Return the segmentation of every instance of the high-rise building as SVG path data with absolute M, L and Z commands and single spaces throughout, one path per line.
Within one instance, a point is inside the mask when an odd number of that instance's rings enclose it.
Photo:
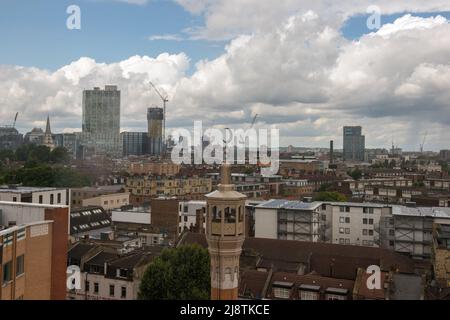
M 123 147 L 123 156 L 127 157 L 128 156 L 139 156 L 143 155 L 148 154 L 148 136 L 146 132 L 121 132 L 121 136 Z
M 211 300 L 238 300 L 239 267 L 239 262 L 243 243 L 245 239 L 245 202 L 246 196 L 236 191 L 234 186 L 231 181 L 230 166 L 225 163 L 222 167 L 222 180 L 217 190 L 207 195 L 207 208 L 206 235 L 211 261 Z
M 362 133 L 362 126 L 346 126 L 343 130 L 343 153 L 344 161 L 365 161 L 365 137 Z
M 53 138 L 55 145 L 55 147 L 61 147 L 65 148 L 72 157 L 75 159 L 78 146 L 79 140 L 76 133 L 61 133 L 59 134 L 55 134 L 54 133 Z
M 13 150 L 17 149 L 23 142 L 23 135 L 18 132 L 16 128 L 9 126 L 11 127 L 3 126 L 5 127 L 0 127 L 0 150 L 4 150 L 8 149 Z
M 120 138 L 120 105 L 121 93 L 116 86 L 109 85 L 103 90 L 97 87 L 92 90 L 83 90 L 83 111 L 82 122 L 83 140 L 82 144 L 87 149 L 91 149 L 96 154 L 100 154 L 118 157 L 122 156 L 122 146 Z
M 163 128 L 164 112 L 162 108 L 148 108 L 147 114 L 148 126 L 148 150 L 150 155 L 159 155 L 162 153 L 163 145 Z

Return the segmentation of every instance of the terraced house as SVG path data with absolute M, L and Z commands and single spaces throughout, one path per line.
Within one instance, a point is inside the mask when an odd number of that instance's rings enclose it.
M 160 197 L 177 197 L 187 199 L 198 199 L 203 197 L 203 195 L 212 191 L 212 182 L 211 178 L 195 177 L 166 177 L 144 176 L 136 176 L 127 178 L 125 190 L 130 193 L 130 204 L 137 205 L 150 201 L 150 199 Z

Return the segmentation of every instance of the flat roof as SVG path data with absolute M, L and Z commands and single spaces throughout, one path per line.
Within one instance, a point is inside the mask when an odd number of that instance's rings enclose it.
M 24 194 L 22 193 L 39 192 L 43 192 L 61 190 L 66 190 L 66 188 L 62 188 L 44 187 L 20 187 L 14 188 L 4 187 L 6 188 L 0 187 L 0 193 L 19 193 Z
M 51 209 L 58 208 L 69 208 L 69 206 L 65 205 L 58 205 L 40 204 L 34 203 L 18 202 L 0 201 L 0 205 L 7 205 L 19 207 L 19 206 L 24 207 L 32 207 L 47 208 Z
M 392 214 L 399 216 L 410 216 L 423 217 L 444 218 L 450 218 L 450 208 L 446 207 L 410 207 L 394 205 L 392 208 Z

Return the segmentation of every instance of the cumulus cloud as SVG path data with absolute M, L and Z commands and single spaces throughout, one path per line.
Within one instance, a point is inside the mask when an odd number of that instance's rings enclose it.
M 81 93 L 83 89 L 106 84 L 117 84 L 122 91 L 122 130 L 146 130 L 145 109 L 153 104 L 160 105 L 159 99 L 147 84 L 151 79 L 169 94 L 168 127 L 192 126 L 194 120 L 203 120 L 206 125 L 247 127 L 255 113 L 259 115 L 256 127 L 279 126 L 283 144 L 327 146 L 327 140 L 334 139 L 339 146 L 343 126 L 358 124 L 364 127 L 368 146 L 389 146 L 393 136 L 398 145 L 417 150 L 421 135 L 428 130 L 430 137 L 430 148 L 441 148 L 450 146 L 449 126 L 450 122 L 450 24 L 443 17 L 423 18 L 407 15 L 373 33 L 365 35 L 356 41 L 345 40 L 337 26 L 317 11 L 305 10 L 290 15 L 270 30 L 258 31 L 235 37 L 227 46 L 224 54 L 215 59 L 198 62 L 192 75 L 185 74 L 189 68 L 189 58 L 183 53 L 176 55 L 162 54 L 155 58 L 135 56 L 120 62 L 108 64 L 82 58 L 54 72 L 39 69 L 0 65 L 0 102 L 2 119 L 12 118 L 16 110 L 22 113 L 19 124 L 28 131 L 33 125 L 40 125 L 48 112 L 54 118 L 54 131 L 81 127 Z M 217 4 L 205 0 L 202 6 L 192 4 L 191 10 L 200 13 Z M 280 0 L 281 7 L 292 2 Z M 409 1 L 411 8 L 419 2 Z M 438 7 L 438 1 L 428 1 Z
M 280 0 L 276 1 L 246 0 L 175 0 L 189 12 L 204 16 L 205 22 L 203 26 L 189 30 L 193 37 L 218 40 L 231 39 L 244 33 L 263 32 L 269 31 L 281 24 L 292 15 L 301 12 L 314 11 L 326 21 L 328 25 L 338 29 L 349 17 L 367 13 L 367 9 L 371 6 L 379 6 L 381 14 L 385 15 L 408 12 L 439 12 L 450 11 L 450 2 L 446 0 L 413 0 L 403 1 L 381 0 L 361 0 L 355 1 L 351 0 L 329 1 L 305 0 L 301 1 L 295 0 Z

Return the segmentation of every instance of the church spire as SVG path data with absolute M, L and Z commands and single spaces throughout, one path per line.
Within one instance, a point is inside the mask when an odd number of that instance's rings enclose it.
M 46 127 L 45 134 L 51 134 L 50 122 L 49 115 L 47 117 Z

